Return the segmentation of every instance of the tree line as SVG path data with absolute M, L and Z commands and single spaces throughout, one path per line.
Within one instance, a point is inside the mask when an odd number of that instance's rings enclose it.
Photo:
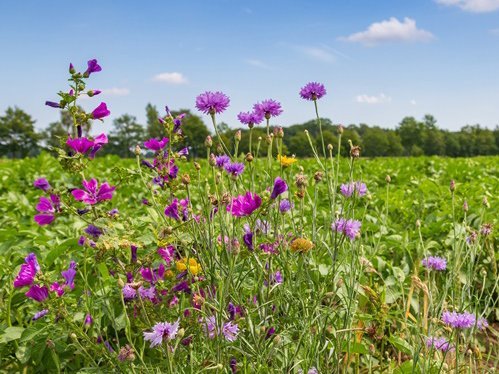
M 451 131 L 438 128 L 436 119 L 431 115 L 426 115 L 420 120 L 410 117 L 404 117 L 395 130 L 364 124 L 352 124 L 343 127 L 342 148 L 346 157 L 348 150 L 348 140 L 361 147 L 363 156 L 369 157 L 392 156 L 411 156 L 434 155 L 457 157 L 467 157 L 481 155 L 499 155 L 499 125 L 492 130 L 476 125 L 466 125 L 458 131 Z M 0 118 L 0 157 L 19 158 L 35 156 L 42 150 L 48 150 L 64 142 L 68 134 L 74 131 L 71 117 L 67 111 L 61 111 L 59 121 L 51 123 L 44 129 L 38 132 L 34 125 L 36 121 L 26 112 L 16 107 L 9 107 Z M 108 135 L 109 143 L 99 154 L 115 154 L 121 157 L 133 157 L 133 150 L 137 144 L 142 144 L 146 138 L 167 136 L 158 122 L 159 112 L 155 106 L 148 104 L 146 108 L 146 124 L 140 124 L 135 116 L 125 114 L 113 120 L 112 129 Z M 310 140 L 320 149 L 321 141 L 316 119 L 300 124 L 295 124 L 284 128 L 283 153 L 300 157 L 311 157 Z M 201 117 L 187 110 L 181 109 L 171 114 L 186 113 L 182 127 L 184 137 L 181 145 L 189 148 L 189 153 L 195 157 L 206 157 L 205 139 L 211 133 Z M 338 126 L 326 118 L 322 118 L 322 123 L 324 142 L 336 147 L 338 143 Z M 259 149 L 259 156 L 265 156 L 268 150 L 265 143 L 266 131 L 264 126 L 256 126 L 253 130 L 253 149 L 261 142 Z M 234 144 L 234 135 L 237 130 L 229 128 L 227 124 L 219 123 L 219 129 L 226 144 Z M 249 129 L 240 129 L 242 136 L 239 146 L 240 152 L 245 153 L 249 147 Z M 83 125 L 84 136 L 90 134 L 92 122 Z

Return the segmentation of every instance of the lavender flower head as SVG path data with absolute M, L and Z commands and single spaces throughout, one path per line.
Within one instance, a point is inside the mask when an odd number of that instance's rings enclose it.
M 454 312 L 444 311 L 442 315 L 442 321 L 446 324 L 456 329 L 465 329 L 473 327 L 475 325 L 476 319 L 475 315 L 467 312 L 460 313 Z
M 264 118 L 262 114 L 254 111 L 252 112 L 240 112 L 237 116 L 238 120 L 243 124 L 247 125 L 250 129 L 251 128 L 255 125 L 260 124 L 263 120 Z
M 163 322 L 157 323 L 153 328 L 151 332 L 144 332 L 144 340 L 151 342 L 150 346 L 153 347 L 162 344 L 163 340 L 171 340 L 175 339 L 179 329 L 179 319 L 173 323 Z
M 310 82 L 303 87 L 301 88 L 300 93 L 301 98 L 312 101 L 318 100 L 319 99 L 326 95 L 326 90 L 323 84 L 316 82 Z
M 270 119 L 270 117 L 275 117 L 280 115 L 283 111 L 280 103 L 272 99 L 268 99 L 256 104 L 253 107 L 254 111 L 257 115 L 267 118 L 265 119 Z
M 233 163 L 229 162 L 224 164 L 224 168 L 225 170 L 231 177 L 236 178 L 243 173 L 245 166 L 243 163 Z
M 347 184 L 342 184 L 340 187 L 340 191 L 344 197 L 351 197 L 354 193 L 354 192 L 360 197 L 364 196 L 367 192 L 367 188 L 365 184 L 359 181 L 355 182 L 351 182 Z
M 426 346 L 431 349 L 431 348 L 442 351 L 443 352 L 448 352 L 453 350 L 454 349 L 451 345 L 448 340 L 443 337 L 437 338 L 433 337 L 429 337 L 426 341 Z
M 230 163 L 230 157 L 224 154 L 225 155 L 216 156 L 215 159 L 215 163 L 216 167 L 221 168 L 223 168 L 225 165 Z
M 347 220 L 342 218 L 335 221 L 332 225 L 332 230 L 343 234 L 353 240 L 360 234 L 361 222 L 356 220 L 351 219 Z
M 203 113 L 212 115 L 221 113 L 227 109 L 231 100 L 224 93 L 220 92 L 213 92 L 207 91 L 197 96 L 196 101 L 196 108 Z
M 430 256 L 425 258 L 422 260 L 422 266 L 426 267 L 427 269 L 441 271 L 445 270 L 447 265 L 446 259 L 444 258 L 434 256 Z

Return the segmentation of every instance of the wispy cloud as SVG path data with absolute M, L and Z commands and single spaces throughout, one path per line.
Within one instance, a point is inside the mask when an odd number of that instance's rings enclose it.
M 484 13 L 491 12 L 495 11 L 499 9 L 499 0 L 434 0 L 438 3 L 447 6 L 456 6 L 463 10 L 468 12 L 479 13 Z
M 161 82 L 178 85 L 181 84 L 186 84 L 188 81 L 184 75 L 180 73 L 176 72 L 165 72 L 155 75 L 153 78 L 154 81 Z
M 370 96 L 365 94 L 359 95 L 356 96 L 355 101 L 359 103 L 368 104 L 380 104 L 389 103 L 393 100 L 392 99 L 391 97 L 387 96 L 383 93 L 380 94 L 376 96 Z
M 372 46 L 386 42 L 421 42 L 433 40 L 434 36 L 431 32 L 417 28 L 415 20 L 407 17 L 401 22 L 396 17 L 391 17 L 390 19 L 371 24 L 365 31 L 358 32 L 345 37 L 340 37 L 339 39 L 344 41 L 361 43 L 368 46 Z
M 246 59 L 245 62 L 250 65 L 256 67 L 263 69 L 270 69 L 270 65 L 269 67 L 267 64 L 260 60 L 256 59 Z
M 336 61 L 336 57 L 331 49 L 327 47 L 323 46 L 319 47 L 307 46 L 299 46 L 295 48 L 303 54 L 311 58 L 319 61 L 331 63 Z

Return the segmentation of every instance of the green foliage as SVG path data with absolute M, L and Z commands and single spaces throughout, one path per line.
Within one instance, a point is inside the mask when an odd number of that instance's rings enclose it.
M 35 155 L 38 149 L 37 144 L 40 137 L 35 131 L 34 125 L 35 121 L 31 117 L 31 116 L 22 110 L 16 107 L 14 108 L 8 107 L 4 115 L 0 117 L 0 156 L 5 156 L 15 158 L 21 158 Z

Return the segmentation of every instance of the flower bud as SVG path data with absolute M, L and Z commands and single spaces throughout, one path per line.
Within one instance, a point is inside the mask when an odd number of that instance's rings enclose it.
M 210 166 L 214 167 L 215 165 L 216 167 L 216 159 L 214 154 L 212 153 L 211 153 L 209 158 L 209 162 Z
M 272 142 L 273 134 L 269 135 L 267 135 L 265 139 L 265 140 L 268 145 L 272 144 Z
M 136 145 L 134 152 L 137 156 L 141 154 L 141 149 L 139 145 Z
M 197 162 L 194 162 L 194 166 L 197 171 L 199 171 L 201 169 L 201 165 Z
M 213 144 L 212 138 L 209 134 L 206 138 L 204 143 L 207 148 L 211 148 Z
M 117 281 L 119 287 L 122 288 L 123 288 L 125 284 L 124 283 L 124 282 L 120 277 Z
M 219 144 L 221 143 L 217 144 L 216 149 L 218 154 L 222 154 L 223 152 L 223 148 L 221 144 Z
M 262 141 L 262 137 L 260 135 L 257 140 L 260 142 Z
M 421 227 L 421 222 L 418 218 L 418 220 L 416 220 L 416 227 L 419 228 Z
M 386 175 L 385 180 L 387 183 L 391 183 L 391 179 L 390 175 Z
M 275 126 L 273 133 L 274 131 L 274 136 L 277 138 L 281 138 L 281 140 L 284 136 L 284 132 L 282 127 L 280 126 L 276 127 Z
M 328 144 L 327 147 L 328 150 L 331 151 L 333 150 L 333 145 L 332 144 Z
M 186 185 L 186 186 L 190 184 L 191 180 L 189 174 L 183 174 L 181 178 L 181 180 L 182 184 Z
M 221 180 L 222 176 L 223 175 L 219 172 L 217 172 L 215 178 L 216 183 L 219 184 Z
M 251 152 L 250 152 L 246 154 L 245 159 L 246 161 L 250 163 L 252 162 L 254 158 Z
M 463 205 L 463 210 L 464 212 L 468 212 L 469 208 L 467 201 L 468 200 L 464 200 Z
M 91 97 L 98 95 L 103 91 L 100 90 L 89 90 L 88 92 L 87 90 L 87 94 L 90 98 Z
M 171 226 L 169 226 L 165 228 L 165 232 L 167 235 L 171 235 L 173 232 L 173 227 Z
M 72 63 L 70 63 L 69 68 L 69 73 L 72 75 L 76 73 L 76 71 Z
M 241 130 L 237 130 L 234 136 L 235 141 L 237 142 L 241 141 Z
M 320 182 L 321 181 L 323 177 L 323 173 L 321 171 L 317 171 L 314 175 L 314 179 L 316 182 Z
M 338 134 L 341 134 L 339 135 L 343 134 L 344 130 L 344 127 L 340 124 L 339 126 L 338 124 L 337 130 Z
M 71 339 L 76 340 L 77 340 L 77 335 L 75 333 L 71 333 L 70 335 Z
M 178 334 L 177 334 L 180 339 L 184 337 L 183 336 L 185 335 L 185 330 L 184 328 L 180 328 L 178 331 Z
M 488 198 L 485 196 L 484 195 L 482 202 L 482 203 L 486 208 L 490 208 L 490 203 L 489 205 Z
M 273 340 L 275 344 L 279 344 L 281 341 L 281 337 L 280 335 L 276 335 Z
M 454 192 L 455 190 L 455 182 L 456 181 L 452 180 L 451 179 L 449 187 L 451 192 Z

